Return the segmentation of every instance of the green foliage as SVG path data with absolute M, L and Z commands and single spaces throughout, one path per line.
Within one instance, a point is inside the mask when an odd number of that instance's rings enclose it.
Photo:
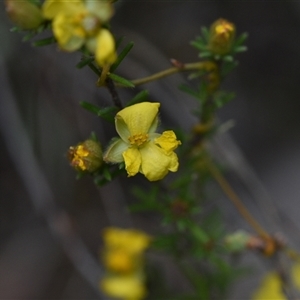
M 81 101 L 83 102 L 80 102 L 81 107 L 91 112 L 109 122 L 114 122 L 114 117 L 118 110 L 119 110 L 117 107 L 113 106 L 112 107 L 100 108 L 97 106 L 91 103 L 85 101 Z
M 118 57 L 115 63 L 111 66 L 110 71 L 113 72 L 114 72 L 121 63 L 125 57 L 129 54 L 130 50 L 133 48 L 134 44 L 135 43 L 131 42 L 130 43 L 125 46 L 125 47 L 118 56 Z
M 121 86 L 128 87 L 132 88 L 136 86 L 133 83 L 126 79 L 118 75 L 111 73 L 109 73 L 108 76 L 110 78 L 115 82 L 121 85 Z
M 52 36 L 50 37 L 39 40 L 33 42 L 32 44 L 35 48 L 36 47 L 48 46 L 48 45 L 56 43 L 56 41 L 55 37 Z

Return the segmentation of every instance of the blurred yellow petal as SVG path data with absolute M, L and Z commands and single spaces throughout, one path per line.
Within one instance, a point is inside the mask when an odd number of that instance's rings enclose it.
M 96 50 L 95 55 L 97 63 L 101 66 L 103 66 L 107 64 L 109 64 L 109 65 L 114 63 L 117 57 L 116 51 L 115 48 L 115 42 L 113 37 L 111 33 L 106 29 L 101 29 L 98 35 L 97 34 L 97 39 Z
M 59 13 L 66 13 L 71 14 L 77 11 L 79 11 L 85 9 L 85 8 L 84 4 L 82 0 L 74 0 L 70 1 L 62 0 L 46 0 L 43 5 L 42 8 L 43 16 L 48 19 L 52 19 L 56 17 Z
M 298 289 L 299 291 L 300 289 L 300 263 L 295 263 L 292 268 L 291 271 L 291 276 L 295 285 Z
M 144 285 L 140 278 L 132 276 L 109 276 L 111 277 L 106 277 L 101 280 L 100 285 L 101 290 L 109 296 L 114 297 L 118 297 L 122 299 L 129 300 L 139 300 L 143 299 L 146 295 L 146 290 Z
M 144 251 L 149 245 L 151 241 L 151 237 L 147 234 L 142 231 L 133 229 L 124 229 L 113 227 L 107 227 L 103 232 L 103 237 L 106 248 L 119 248 L 123 249 L 128 252 L 136 254 Z
M 128 174 L 128 176 L 133 176 L 137 174 L 139 172 L 141 164 L 141 155 L 138 149 L 136 148 L 131 148 L 133 147 L 129 148 L 125 151 L 123 153 L 124 163 L 125 161 L 125 167 Z
M 97 17 L 101 22 L 101 23 L 105 23 L 109 21 L 112 16 L 114 12 L 114 10 L 111 1 L 107 0 L 86 0 L 85 2 L 87 9 Z
M 251 299 L 254 300 L 285 300 L 287 299 L 284 294 L 282 290 L 282 283 L 277 272 L 271 272 L 264 277 L 261 283 L 259 288 L 253 294 Z
M 66 51 L 74 51 L 80 48 L 84 44 L 85 38 L 85 33 L 80 24 L 73 21 L 75 16 L 61 13 L 55 18 L 53 22 L 53 31 L 56 38 L 61 48 Z
M 134 256 L 129 252 L 121 248 L 111 249 L 108 248 L 105 252 L 104 255 L 104 262 L 105 266 L 109 271 L 113 272 L 126 273 L 130 273 L 135 269 L 138 262 L 135 256 Z

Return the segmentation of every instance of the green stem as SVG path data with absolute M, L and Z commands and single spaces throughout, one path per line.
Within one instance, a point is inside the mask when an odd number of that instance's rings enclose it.
M 201 69 L 205 66 L 206 62 L 193 62 L 195 63 L 191 63 L 183 64 L 178 67 L 172 67 L 168 69 L 159 72 L 144 78 L 136 79 L 131 81 L 135 86 L 151 82 L 168 76 L 178 73 L 186 71 L 197 70 Z

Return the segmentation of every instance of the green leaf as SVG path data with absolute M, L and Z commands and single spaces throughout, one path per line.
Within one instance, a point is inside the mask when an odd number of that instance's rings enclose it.
M 142 90 L 144 91 L 139 92 L 136 96 L 129 101 L 126 106 L 130 106 L 137 103 L 143 102 L 148 99 L 149 95 L 148 91 L 146 90 Z
M 115 71 L 120 64 L 130 51 L 134 45 L 134 44 L 135 43 L 131 42 L 130 43 L 126 45 L 126 46 L 118 56 L 116 62 L 111 66 L 110 71 L 113 72 Z
M 112 176 L 108 169 L 106 168 L 104 168 L 103 171 L 103 176 L 107 181 L 111 181 L 112 180 Z
M 241 46 L 245 41 L 248 37 L 248 33 L 244 32 L 246 33 L 241 34 L 235 41 L 234 43 L 234 47 Z
M 235 95 L 232 91 L 231 93 L 220 91 L 220 92 L 215 94 L 214 101 L 214 105 L 215 103 L 216 108 L 220 108 L 222 107 L 229 102 L 235 97 Z
M 115 45 L 116 49 L 118 49 L 122 42 L 124 38 L 124 36 L 121 36 L 123 37 L 118 38 L 116 42 L 116 47 Z
M 133 83 L 126 79 L 115 74 L 111 73 L 109 73 L 108 76 L 110 78 L 114 81 L 122 85 L 122 86 L 129 87 L 133 87 L 131 88 L 135 87 Z
M 88 57 L 84 58 L 83 56 L 83 58 L 76 66 L 76 68 L 80 69 L 86 66 L 87 65 L 91 64 L 94 60 L 94 58 L 92 57 Z
M 179 87 L 180 90 L 198 99 L 199 97 L 199 93 L 188 86 L 184 84 L 181 84 Z
M 211 52 L 205 51 L 204 52 L 200 52 L 199 55 L 199 57 L 203 58 L 207 58 L 212 56 Z
M 26 42 L 34 37 L 36 34 L 35 32 L 29 32 L 29 33 L 25 35 L 22 39 L 23 42 Z
M 203 37 L 207 40 L 209 39 L 209 34 L 210 36 L 209 29 L 205 27 L 201 27 L 201 33 Z
M 79 103 L 83 108 L 95 114 L 100 117 L 109 122 L 114 122 L 114 117 L 117 112 L 119 110 L 116 106 L 103 108 L 102 109 L 97 106 L 93 104 L 88 102 L 83 101 Z
M 55 37 L 51 36 L 53 37 L 50 37 L 36 41 L 32 43 L 33 46 L 38 47 L 49 45 L 55 43 L 56 43 L 56 41 Z
M 234 48 L 234 52 L 239 53 L 240 52 L 244 52 L 248 50 L 249 49 L 245 46 L 238 46 Z
M 229 62 L 233 62 L 234 60 L 232 56 L 231 55 L 227 55 L 223 57 L 223 60 Z
M 190 229 L 193 235 L 194 235 L 195 239 L 199 240 L 200 243 L 205 244 L 210 240 L 208 235 L 206 234 L 204 230 L 195 224 L 191 224 L 189 227 L 189 231 Z
M 18 32 L 22 30 L 18 27 L 16 26 L 15 26 L 11 28 L 10 31 L 11 32 Z

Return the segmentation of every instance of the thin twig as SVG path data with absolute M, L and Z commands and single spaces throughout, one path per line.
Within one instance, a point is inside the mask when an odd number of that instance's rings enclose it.
M 119 96 L 116 90 L 113 80 L 107 76 L 105 80 L 106 86 L 110 94 L 115 105 L 116 106 L 121 109 L 122 109 L 122 104 L 120 100 Z
M 257 233 L 258 234 L 264 238 L 269 239 L 271 239 L 270 235 L 266 232 L 263 228 L 256 220 L 248 210 L 230 185 L 219 170 L 218 169 L 212 162 L 208 160 L 206 163 L 209 171 L 214 178 L 220 186 L 224 192 L 230 200 L 235 206 L 241 215 L 248 223 Z
M 172 67 L 154 74 L 147 77 L 131 80 L 132 83 L 136 86 L 154 81 L 180 72 L 195 70 L 200 70 L 205 64 L 205 62 L 194 62 L 196 63 L 191 63 L 183 64 L 178 67 Z

